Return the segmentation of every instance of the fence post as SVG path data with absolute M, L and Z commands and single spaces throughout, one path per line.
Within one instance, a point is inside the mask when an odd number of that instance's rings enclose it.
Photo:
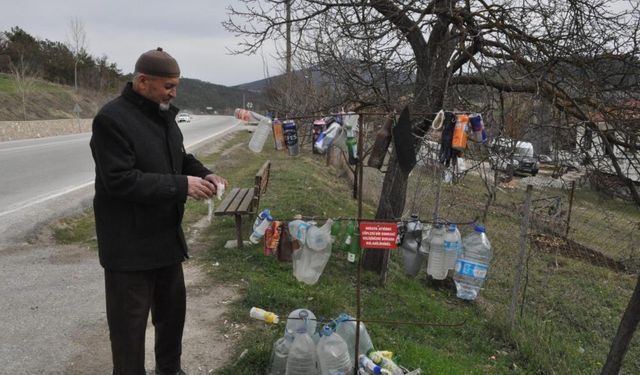
M 569 236 L 568 235 L 570 230 L 570 224 L 572 208 L 574 196 L 575 188 L 575 180 L 573 180 L 571 186 L 570 194 L 569 207 L 567 217 L 565 234 L 565 238 Z
M 527 242 L 530 213 L 530 209 L 532 198 L 532 185 L 527 185 L 525 205 L 523 207 L 520 236 L 520 249 L 516 273 L 515 275 L 510 308 L 510 328 L 513 329 L 515 324 L 516 306 L 522 278 Z

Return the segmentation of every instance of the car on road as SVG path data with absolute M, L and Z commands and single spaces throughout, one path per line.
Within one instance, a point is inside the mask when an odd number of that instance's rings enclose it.
M 178 123 L 183 122 L 189 122 L 191 121 L 191 117 L 189 113 L 182 112 L 184 113 L 179 113 L 177 116 L 177 121 Z
M 533 176 L 537 175 L 539 170 L 538 165 L 538 160 L 535 155 L 533 145 L 529 142 L 512 140 L 510 139 L 502 138 L 496 139 L 493 143 L 493 154 L 490 158 L 495 169 L 510 173 L 529 174 Z

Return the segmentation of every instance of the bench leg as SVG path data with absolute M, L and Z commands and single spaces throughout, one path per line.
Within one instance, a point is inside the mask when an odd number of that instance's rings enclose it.
M 235 217 L 236 228 L 237 246 L 238 249 L 242 249 L 243 247 L 242 232 L 242 219 L 241 215 L 236 214 Z

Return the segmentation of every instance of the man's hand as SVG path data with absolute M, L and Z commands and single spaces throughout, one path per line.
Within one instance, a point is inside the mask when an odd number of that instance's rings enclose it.
M 207 180 L 199 177 L 191 176 L 187 176 L 188 182 L 188 186 L 187 195 L 195 199 L 206 199 L 211 197 L 214 193 L 216 188 L 214 184 Z
M 215 185 L 217 185 L 224 184 L 225 188 L 228 186 L 228 181 L 224 178 L 220 176 L 214 174 L 210 174 L 204 177 L 206 181 L 208 181 Z M 214 189 L 214 192 L 217 192 L 217 189 Z

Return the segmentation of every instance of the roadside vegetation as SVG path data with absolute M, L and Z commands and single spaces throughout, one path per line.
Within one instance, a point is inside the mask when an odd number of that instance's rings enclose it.
M 599 372 L 620 318 L 635 284 L 635 276 L 567 257 L 561 253 L 549 254 L 530 247 L 527 256 L 526 293 L 518 307 L 518 320 L 513 330 L 509 329 L 508 312 L 517 259 L 520 219 L 517 209 L 524 200 L 524 192 L 516 189 L 498 192 L 497 203 L 491 207 L 485 224 L 494 249 L 494 257 L 486 286 L 477 302 L 469 303 L 458 300 L 451 284 L 437 285 L 428 282 L 423 271 L 414 279 L 403 275 L 401 253 L 393 250 L 386 283 L 382 287 L 376 274 L 362 272 L 362 319 L 399 321 L 395 324 L 369 323 L 367 327 L 376 348 L 393 351 L 399 363 L 408 368 L 421 368 L 426 374 L 593 374 Z M 356 267 L 346 261 L 346 254 L 335 250 L 319 282 L 311 287 L 298 282 L 293 278 L 291 265 L 263 255 L 262 245 L 249 246 L 242 250 L 224 248 L 225 241 L 235 238 L 233 218 L 214 217 L 212 224 L 203 230 L 197 240 L 207 246 L 207 251 L 194 259 L 207 270 L 212 282 L 238 285 L 240 298 L 228 307 L 227 319 L 241 325 L 243 331 L 234 353 L 229 354 L 228 365 L 216 372 L 220 374 L 262 374 L 267 370 L 272 345 L 284 331 L 284 321 L 273 327 L 249 318 L 249 309 L 255 305 L 284 317 L 293 309 L 307 307 L 320 319 L 333 319 L 343 312 L 356 315 Z M 260 209 L 269 208 L 276 219 L 290 219 L 296 214 L 317 217 L 320 225 L 328 217 L 356 217 L 358 204 L 351 197 L 351 186 L 338 170 L 326 166 L 324 157 L 312 156 L 308 149 L 295 158 L 270 150 L 269 141 L 260 155 L 247 150 L 248 133 L 238 133 L 221 152 L 201 157 L 204 163 L 229 180 L 232 188 L 252 186 L 254 175 L 264 160 L 272 160 L 272 172 L 266 194 L 261 198 Z M 466 220 L 483 207 L 484 199 L 480 179 L 469 174 L 459 184 L 442 186 L 442 216 L 452 220 Z M 605 200 L 594 194 L 581 192 L 576 204 L 576 230 L 586 230 L 590 225 L 581 223 L 580 217 L 592 218 L 605 211 L 624 220 L 639 220 L 638 214 L 617 201 Z M 428 169 L 418 168 L 411 176 L 408 195 L 418 197 L 408 202 L 421 217 L 431 217 L 434 182 Z M 57 241 L 89 243 L 94 241 L 92 212 L 63 220 L 55 230 Z M 625 359 L 622 374 L 640 374 L 640 339 L 636 336 Z M 189 199 L 184 227 L 204 218 L 207 213 L 207 205 Z M 365 202 L 364 217 L 373 218 L 375 209 L 371 202 Z M 418 325 L 402 324 L 403 321 L 424 322 Z M 227 332 L 210 332 L 219 336 Z

